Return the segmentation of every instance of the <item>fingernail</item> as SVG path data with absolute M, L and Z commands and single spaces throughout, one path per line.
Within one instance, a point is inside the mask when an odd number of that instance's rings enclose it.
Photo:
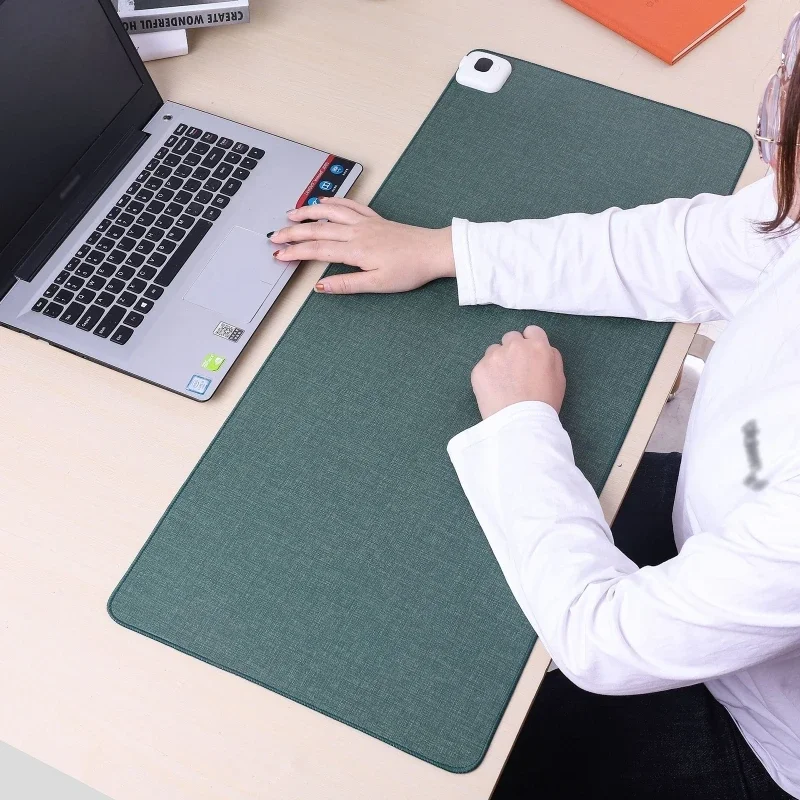
M 281 257 L 284 252 L 283 248 L 282 250 L 278 250 L 273 253 L 273 258 L 278 259 Z
M 328 293 L 329 291 L 327 285 L 323 282 L 319 282 L 314 286 L 315 292 L 322 293 Z
M 295 208 L 292 208 L 286 212 L 287 216 L 290 216 L 294 214 L 299 210 Z
M 276 231 L 272 231 L 268 233 L 267 232 L 266 237 L 271 239 L 275 232 Z

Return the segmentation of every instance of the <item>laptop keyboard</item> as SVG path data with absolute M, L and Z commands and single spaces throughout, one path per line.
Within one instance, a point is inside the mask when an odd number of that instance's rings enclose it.
M 32 310 L 120 345 L 126 344 L 209 231 L 265 154 L 263 150 L 181 123 L 102 221 L 33 306 Z

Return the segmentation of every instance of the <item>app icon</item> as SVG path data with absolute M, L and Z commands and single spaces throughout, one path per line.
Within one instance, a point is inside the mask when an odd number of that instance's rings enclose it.
M 204 359 L 202 363 L 203 368 L 210 371 L 218 371 L 224 362 L 225 358 L 216 354 L 210 353 Z
M 192 377 L 186 387 L 187 391 L 200 395 L 204 395 L 211 384 L 211 379 L 195 374 Z
M 319 183 L 319 188 L 324 191 L 331 191 L 334 186 L 332 182 L 326 180 Z
M 343 174 L 345 170 L 344 166 L 338 163 L 334 163 L 330 168 L 330 172 L 335 175 L 339 175 Z
M 319 198 L 315 196 L 313 196 L 308 199 L 307 204 L 310 205 L 314 205 L 319 203 Z

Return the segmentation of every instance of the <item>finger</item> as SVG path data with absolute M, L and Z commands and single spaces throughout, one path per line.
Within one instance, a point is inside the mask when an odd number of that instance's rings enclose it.
M 319 260 L 331 262 L 341 262 L 346 263 L 351 249 L 346 243 L 329 241 L 310 241 L 287 246 L 274 253 L 274 258 L 282 262 L 310 260 Z
M 498 344 L 492 344 L 487 348 L 483 357 L 487 357 L 501 349 L 501 346 Z
M 374 210 L 367 206 L 351 199 L 340 197 L 322 197 L 321 204 L 328 206 L 341 206 L 352 210 L 366 217 L 375 217 L 379 216 Z
M 556 365 L 557 370 L 563 374 L 564 370 L 563 357 L 559 350 L 555 348 L 552 348 Z
M 293 222 L 306 222 L 312 220 L 327 220 L 341 224 L 354 224 L 363 219 L 364 217 L 351 209 L 328 204 L 324 206 L 321 204 L 315 204 L 310 206 L 305 206 L 287 212 L 287 217 Z
M 321 221 L 287 227 L 273 233 L 269 238 L 273 244 L 296 243 L 314 240 L 323 240 L 344 242 L 349 240 L 352 234 L 352 228 L 348 225 L 337 224 Z
M 530 325 L 524 329 L 523 334 L 524 338 L 529 340 L 540 341 L 541 343 L 549 345 L 549 340 L 545 331 L 540 326 Z
M 355 272 L 329 276 L 322 279 L 314 286 L 315 292 L 333 294 L 353 294 L 375 292 L 382 292 L 383 290 L 379 283 L 379 276 L 374 272 Z
M 523 339 L 523 335 L 518 331 L 510 331 L 503 336 L 501 341 L 503 345 L 507 345 L 515 340 L 519 340 Z

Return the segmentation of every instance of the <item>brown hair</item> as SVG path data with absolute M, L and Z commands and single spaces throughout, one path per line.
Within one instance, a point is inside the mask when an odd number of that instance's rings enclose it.
M 777 216 L 773 220 L 758 224 L 759 231 L 766 234 L 775 233 L 781 235 L 787 233 L 800 225 L 800 219 L 793 220 L 790 226 L 781 228 L 794 211 L 798 197 L 797 183 L 800 178 L 798 174 L 798 146 L 800 146 L 800 63 L 798 63 L 786 88 L 786 101 L 783 110 L 775 168 L 777 184 L 778 206 Z

